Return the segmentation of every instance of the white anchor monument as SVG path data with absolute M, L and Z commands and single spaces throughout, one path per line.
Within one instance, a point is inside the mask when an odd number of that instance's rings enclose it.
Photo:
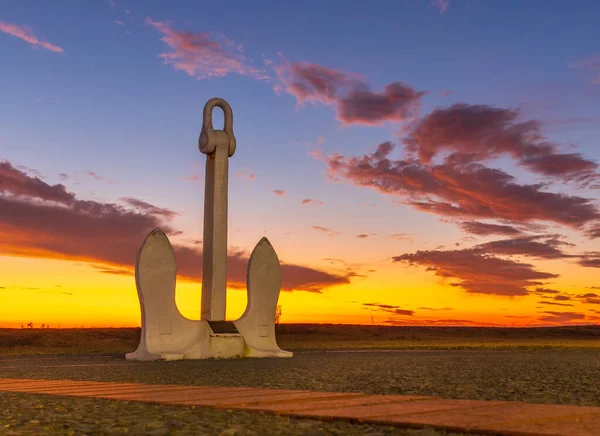
M 278 348 L 275 336 L 275 313 L 281 285 L 281 275 L 278 257 L 269 241 L 263 237 L 254 248 L 249 260 L 247 272 L 247 307 L 242 316 L 236 321 L 225 321 L 226 305 L 228 175 L 228 158 L 235 153 L 236 143 L 232 128 L 233 116 L 231 108 L 225 100 L 215 97 L 206 103 L 203 114 L 203 124 L 199 140 L 199 150 L 207 156 L 205 182 L 201 320 L 190 320 L 181 315 L 175 302 L 176 262 L 174 252 L 166 235 L 158 228 L 149 233 L 138 251 L 135 272 L 137 290 L 141 308 L 142 325 L 140 343 L 135 352 L 126 354 L 126 360 L 168 360 L 245 357 L 292 357 L 292 353 Z M 224 111 L 224 130 L 214 130 L 212 122 L 212 111 L 216 105 Z

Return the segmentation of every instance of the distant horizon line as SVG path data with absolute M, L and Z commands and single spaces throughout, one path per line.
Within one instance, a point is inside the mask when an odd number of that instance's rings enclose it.
M 521 326 L 499 325 L 495 326 L 479 325 L 425 325 L 421 324 L 403 325 L 375 324 L 355 324 L 333 323 L 316 323 L 280 323 L 280 325 L 293 326 L 335 326 L 358 327 L 375 327 L 398 328 L 443 328 L 498 329 L 525 329 L 548 328 L 585 327 L 596 327 L 600 328 L 600 323 L 571 324 L 553 325 L 539 325 Z M 39 326 L 29 327 L 24 323 L 21 327 L 4 327 L 0 326 L 0 330 L 71 330 L 114 329 L 141 329 L 141 326 L 99 326 L 61 327 L 60 325 L 57 327 L 43 327 Z

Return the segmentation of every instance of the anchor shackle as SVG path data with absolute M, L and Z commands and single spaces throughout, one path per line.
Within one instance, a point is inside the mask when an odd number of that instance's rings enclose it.
M 217 146 L 228 146 L 228 156 L 230 157 L 235 153 L 236 147 L 236 140 L 233 131 L 233 114 L 230 105 L 224 100 L 220 98 L 211 98 L 205 105 L 203 113 L 203 123 L 198 142 L 200 151 L 205 154 L 212 154 L 215 150 Z M 212 112 L 215 106 L 219 107 L 223 110 L 224 116 L 224 126 L 223 130 L 214 130 L 212 120 Z

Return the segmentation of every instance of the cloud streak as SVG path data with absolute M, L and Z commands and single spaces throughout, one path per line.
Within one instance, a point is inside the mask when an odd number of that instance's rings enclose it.
M 183 32 L 173 29 L 171 22 L 164 22 L 154 21 L 148 17 L 146 22 L 164 35 L 161 39 L 171 50 L 158 55 L 164 64 L 171 65 L 176 71 L 183 71 L 193 78 L 200 79 L 211 77 L 220 77 L 235 73 L 250 76 L 260 80 L 266 80 L 270 79 L 263 70 L 254 67 L 244 54 L 240 46 L 225 38 L 208 32 L 196 33 L 187 31 Z
M 64 49 L 54 44 L 41 40 L 33 34 L 33 30 L 26 26 L 0 21 L 0 31 L 18 38 L 34 46 L 38 46 L 50 51 L 57 53 L 63 53 Z

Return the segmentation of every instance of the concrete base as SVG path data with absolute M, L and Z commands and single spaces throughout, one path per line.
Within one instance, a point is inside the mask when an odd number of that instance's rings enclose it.
M 166 235 L 158 228 L 149 233 L 138 252 L 135 275 L 142 316 L 142 329 L 140 343 L 135 352 L 126 354 L 126 359 L 139 361 L 250 357 L 292 357 L 293 353 L 279 349 L 275 337 L 274 319 L 281 281 L 279 263 L 276 254 L 268 240 L 264 238 L 257 244 L 249 260 L 248 273 L 248 305 L 241 318 L 233 322 L 237 333 L 218 333 L 211 328 L 210 321 L 186 319 L 177 309 L 175 299 L 176 265 L 173 249 Z

